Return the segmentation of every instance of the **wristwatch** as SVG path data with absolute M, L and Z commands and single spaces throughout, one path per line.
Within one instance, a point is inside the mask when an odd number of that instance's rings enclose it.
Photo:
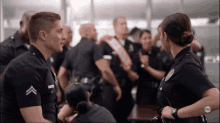
M 177 114 L 178 109 L 177 108 L 173 108 L 171 111 L 172 116 L 176 119 L 180 119 Z

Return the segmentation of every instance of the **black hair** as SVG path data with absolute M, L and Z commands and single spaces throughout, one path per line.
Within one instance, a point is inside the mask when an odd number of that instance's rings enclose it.
M 141 31 L 142 30 L 136 27 L 134 27 L 131 31 L 129 35 L 133 35 L 136 34 L 136 33 Z
M 82 84 L 72 84 L 68 85 L 65 91 L 65 95 L 66 99 L 67 100 L 69 105 L 72 107 L 76 108 L 79 112 L 79 113 L 83 113 L 87 112 L 88 108 L 88 98 L 86 89 L 84 88 Z
M 181 46 L 185 46 L 186 44 L 190 44 L 193 40 L 194 37 L 192 33 L 191 27 L 191 23 L 189 18 L 186 14 L 180 13 L 175 13 L 177 14 L 170 15 L 165 18 L 162 23 L 162 32 L 166 32 L 166 33 L 171 40 L 175 43 Z
M 147 29 L 143 30 L 140 32 L 140 39 L 141 37 L 144 33 L 148 33 L 151 34 L 151 31 Z

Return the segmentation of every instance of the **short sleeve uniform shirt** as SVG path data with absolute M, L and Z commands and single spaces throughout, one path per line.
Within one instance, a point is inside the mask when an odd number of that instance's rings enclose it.
M 157 98 L 159 102 L 162 107 L 167 106 L 171 106 L 177 108 L 181 108 L 192 104 L 201 99 L 201 97 L 202 93 L 211 88 L 215 88 L 215 86 L 209 81 L 207 76 L 203 71 L 203 69 L 200 61 L 196 55 L 192 52 L 191 46 L 189 46 L 178 53 L 173 62 L 169 71 L 162 80 L 158 90 Z
M 22 54 L 27 51 L 28 51 L 28 48 L 27 47 L 20 37 L 17 31 L 13 36 L 11 36 L 5 40 L 0 44 L 0 73 L 3 73 L 4 70 L 11 60 Z
M 42 106 L 42 113 L 44 118 L 56 123 L 57 108 L 56 107 L 56 93 L 55 78 L 46 62 L 46 61 L 41 53 L 38 49 L 31 45 L 29 51 L 23 54 L 12 60 L 6 68 L 3 74 L 2 83 L 2 97 L 1 101 L 2 107 L 1 111 L 2 115 L 2 122 L 6 123 L 10 123 L 17 122 L 21 123 L 25 122 L 21 114 L 20 109 L 21 108 L 36 106 Z
M 61 66 L 71 71 L 74 70 L 74 72 L 76 76 L 87 77 L 91 78 L 99 74 L 101 74 L 100 73 L 95 63 L 97 60 L 102 59 L 101 49 L 100 48 L 96 43 L 85 38 L 82 38 L 78 44 L 75 47 L 68 51 L 63 62 Z

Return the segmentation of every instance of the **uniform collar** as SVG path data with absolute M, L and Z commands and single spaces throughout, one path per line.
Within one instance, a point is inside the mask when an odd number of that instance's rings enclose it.
M 39 58 L 46 62 L 46 61 L 43 55 L 35 46 L 31 45 L 29 49 L 29 51 L 31 51 L 33 55 L 35 55 Z
M 14 36 L 10 38 L 16 39 L 15 40 L 14 44 L 15 42 L 15 48 L 17 48 L 21 46 L 26 46 L 23 44 L 25 44 L 23 40 L 21 38 L 18 32 L 18 30 L 14 35 Z
M 186 55 L 187 54 L 188 54 L 192 52 L 192 50 L 191 46 L 189 46 L 185 48 L 178 53 L 174 59 L 175 64 L 176 63 L 180 61 L 182 57 Z

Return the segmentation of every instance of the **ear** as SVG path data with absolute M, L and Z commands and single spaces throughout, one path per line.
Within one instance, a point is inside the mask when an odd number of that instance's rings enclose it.
M 47 38 L 47 32 L 43 30 L 40 30 L 39 33 L 39 38 L 43 41 L 45 41 Z
M 89 99 L 91 95 L 91 94 L 87 91 L 87 95 Z
M 168 42 L 168 37 L 165 31 L 164 33 L 163 31 L 164 35 L 164 41 L 167 42 Z

